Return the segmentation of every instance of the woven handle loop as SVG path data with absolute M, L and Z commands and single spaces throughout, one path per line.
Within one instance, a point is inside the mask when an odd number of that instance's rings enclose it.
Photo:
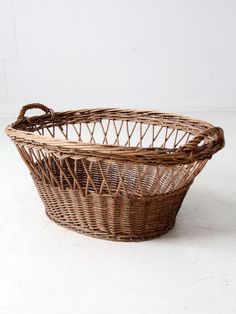
M 40 109 L 46 113 L 50 113 L 52 116 L 54 113 L 54 111 L 46 106 L 42 104 L 38 103 L 33 103 L 31 104 L 30 104 L 23 106 L 18 116 L 17 121 L 18 121 L 24 118 L 25 116 L 26 111 L 30 109 Z
M 181 151 L 188 152 L 194 151 L 198 146 L 199 143 L 205 139 L 209 138 L 214 141 L 217 145 L 221 146 L 221 149 L 224 145 L 224 134 L 223 130 L 219 127 L 212 127 L 198 134 L 191 140 L 180 148 Z

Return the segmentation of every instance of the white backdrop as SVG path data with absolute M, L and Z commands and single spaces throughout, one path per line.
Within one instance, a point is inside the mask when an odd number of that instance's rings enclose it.
M 236 0 L 228 0 L 111 0 L 0 0 L 0 105 L 2 114 L 15 114 L 20 105 L 31 102 L 41 102 L 56 109 L 95 106 L 141 107 L 173 111 L 190 110 L 232 110 L 236 104 L 236 38 L 235 34 L 236 24 Z

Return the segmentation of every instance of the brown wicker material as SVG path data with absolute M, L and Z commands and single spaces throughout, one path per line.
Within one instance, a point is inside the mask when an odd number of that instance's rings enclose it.
M 40 104 L 31 104 L 23 107 L 16 122 L 6 128 L 6 132 L 14 142 L 21 156 L 28 167 L 40 195 L 44 203 L 47 215 L 55 222 L 69 229 L 92 236 L 105 239 L 123 241 L 138 241 L 161 236 L 174 226 L 177 213 L 188 189 L 196 176 L 203 168 L 212 155 L 224 146 L 224 139 L 223 130 L 208 123 L 179 115 L 148 111 L 140 111 L 116 109 L 91 109 L 60 112 L 56 112 Z M 42 109 L 46 114 L 29 118 L 25 116 L 26 110 L 34 108 Z

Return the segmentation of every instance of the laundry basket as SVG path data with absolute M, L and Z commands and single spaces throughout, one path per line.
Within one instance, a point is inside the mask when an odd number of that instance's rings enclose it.
M 31 104 L 23 107 L 16 122 L 6 128 L 6 133 L 15 144 L 22 158 L 28 167 L 45 207 L 48 217 L 61 226 L 87 235 L 104 239 L 123 241 L 139 241 L 157 237 L 165 233 L 174 226 L 177 213 L 186 194 L 194 179 L 213 155 L 224 146 L 224 137 L 222 129 L 205 122 L 183 116 L 153 111 L 143 111 L 116 109 L 88 109 L 60 112 L 55 112 L 41 104 Z M 27 110 L 37 108 L 43 110 L 45 114 L 29 117 L 25 116 Z

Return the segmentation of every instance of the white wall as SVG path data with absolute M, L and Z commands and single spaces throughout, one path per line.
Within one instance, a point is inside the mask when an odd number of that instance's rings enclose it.
M 180 111 L 185 110 L 228 110 L 236 107 L 236 0 L 80 0 L 0 0 L 0 105 L 2 114 L 15 114 L 21 104 L 33 102 L 41 102 L 57 109 L 93 106 L 101 106 L 146 107 L 164 110 Z

